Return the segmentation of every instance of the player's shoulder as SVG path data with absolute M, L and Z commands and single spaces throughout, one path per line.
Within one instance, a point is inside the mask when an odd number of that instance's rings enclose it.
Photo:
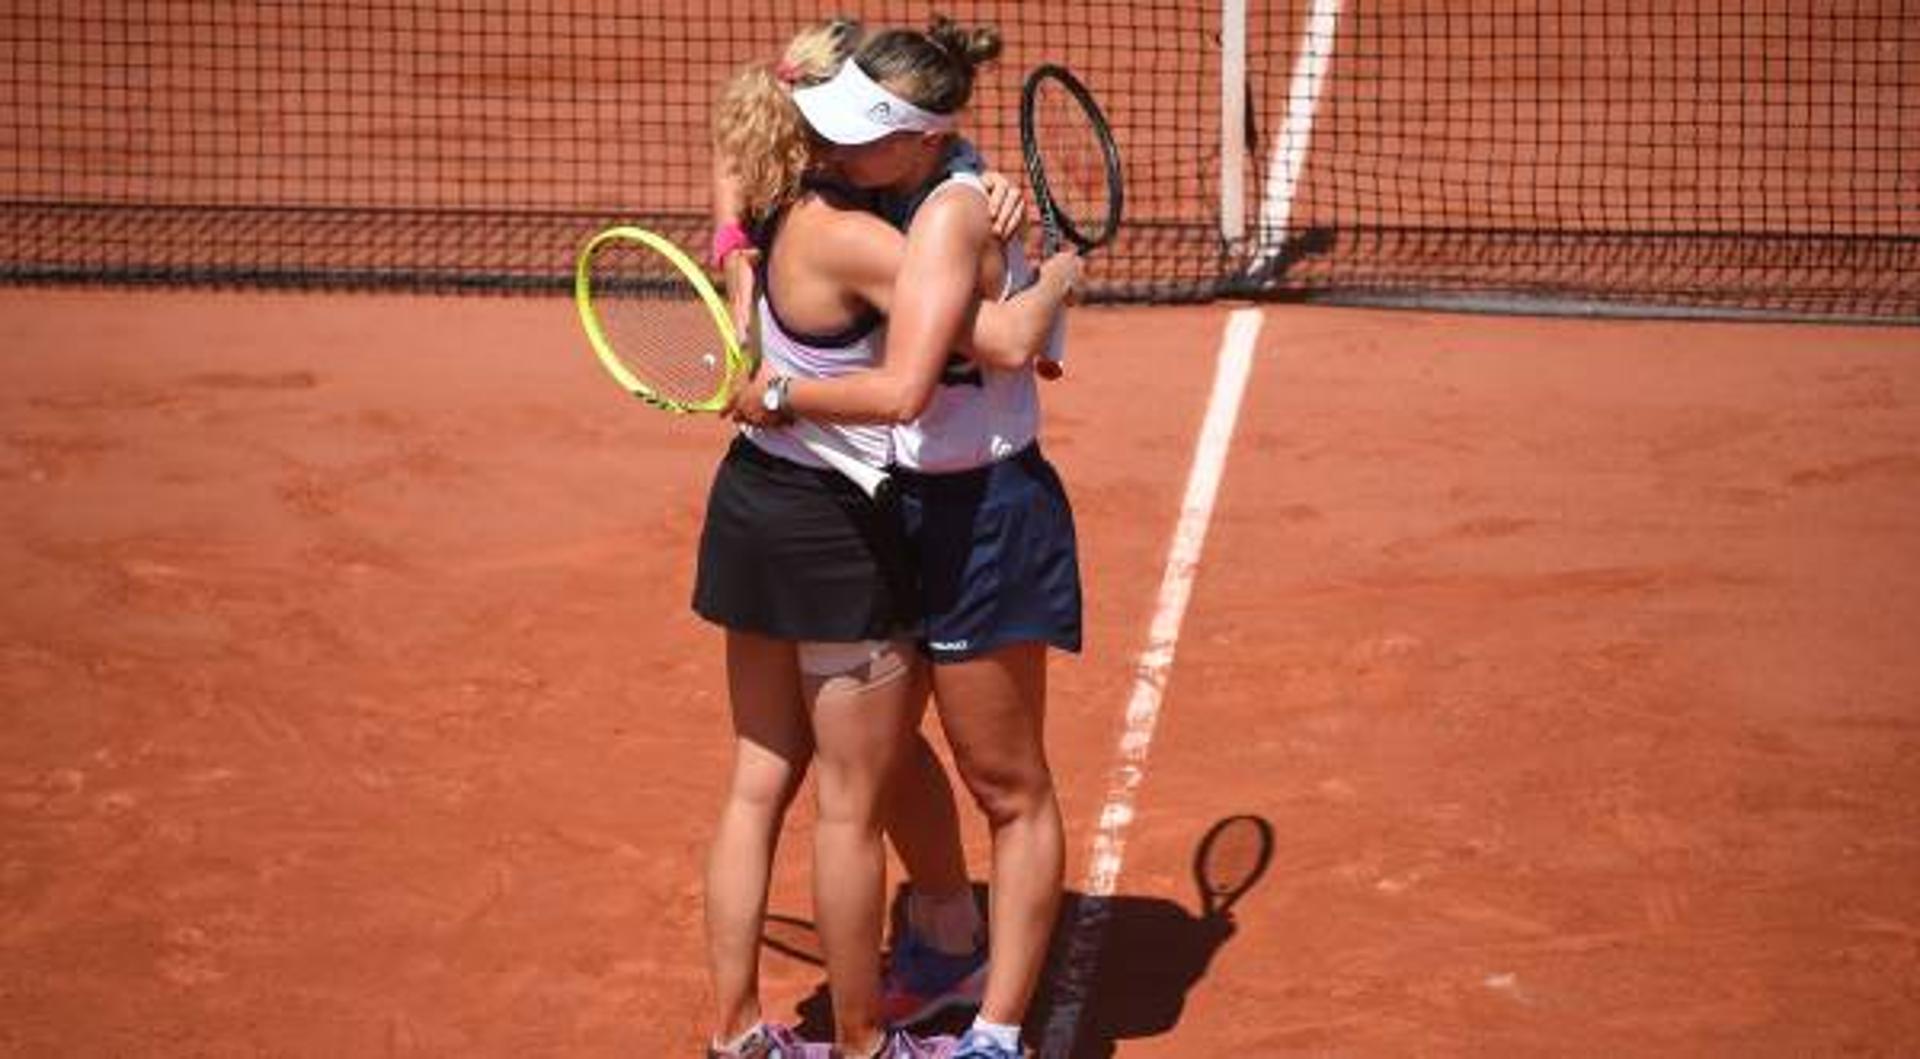
M 832 274 L 843 274 L 862 267 L 869 258 L 885 253 L 900 240 L 900 233 L 883 219 L 853 204 L 815 200 L 806 204 L 798 233 L 804 259 L 813 266 Z
M 810 232 L 841 233 L 861 233 L 888 228 L 883 218 L 877 217 L 865 200 L 845 196 L 825 194 L 810 194 L 797 201 L 791 211 L 793 218 L 805 226 Z
M 929 238 L 952 239 L 973 243 L 991 235 L 991 219 L 984 194 L 956 193 L 954 182 L 949 182 L 927 197 L 915 212 L 908 230 L 910 240 Z
M 975 171 L 947 172 L 924 192 L 914 211 L 914 219 L 930 210 L 986 216 L 986 187 L 980 173 Z

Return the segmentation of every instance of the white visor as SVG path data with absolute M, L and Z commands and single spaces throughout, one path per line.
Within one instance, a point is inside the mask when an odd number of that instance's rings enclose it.
M 814 132 L 833 143 L 850 147 L 871 143 L 897 131 L 946 132 L 956 127 L 955 116 L 932 113 L 898 97 L 873 80 L 850 58 L 832 79 L 820 85 L 796 89 L 791 96 Z

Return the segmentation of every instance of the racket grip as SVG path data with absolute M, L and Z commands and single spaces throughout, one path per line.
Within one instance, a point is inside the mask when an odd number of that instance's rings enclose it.
M 1067 311 L 1063 308 L 1055 318 L 1042 357 L 1055 365 L 1063 364 L 1066 350 L 1065 336 L 1067 320 Z
M 1042 190 L 1038 195 L 1040 199 L 1040 211 L 1042 233 L 1040 262 L 1044 263 L 1059 251 L 1062 240 L 1058 212 L 1052 201 L 1051 197 Z

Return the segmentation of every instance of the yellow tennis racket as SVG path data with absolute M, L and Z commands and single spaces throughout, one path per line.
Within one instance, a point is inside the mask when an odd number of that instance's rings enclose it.
M 738 389 L 752 378 L 758 358 L 737 340 L 726 303 L 694 259 L 667 237 L 638 227 L 618 226 L 599 232 L 582 247 L 576 263 L 575 298 L 581 324 L 600 363 L 627 390 L 653 407 L 676 413 L 718 412 L 727 408 Z M 820 459 L 874 497 L 887 480 L 885 472 L 861 460 L 830 433 L 800 419 L 786 428 Z

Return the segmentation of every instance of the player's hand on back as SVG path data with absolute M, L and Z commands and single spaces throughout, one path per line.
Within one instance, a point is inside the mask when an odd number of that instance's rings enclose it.
M 1026 202 L 1022 188 L 997 170 L 990 170 L 982 174 L 982 181 L 986 191 L 993 235 L 1001 242 L 1010 242 L 1023 237 L 1028 225 Z

